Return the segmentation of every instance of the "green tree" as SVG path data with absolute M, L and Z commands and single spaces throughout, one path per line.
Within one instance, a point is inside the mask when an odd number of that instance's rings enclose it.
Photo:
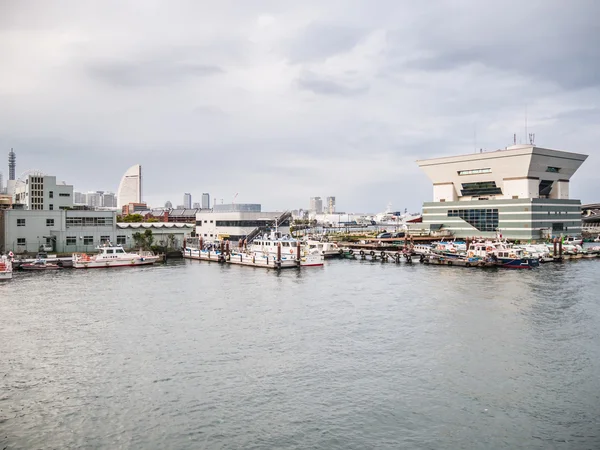
M 138 214 L 129 214 L 123 217 L 122 218 L 122 222 L 129 223 L 140 223 L 144 221 L 144 219 L 142 215 Z
M 142 233 L 137 232 L 132 235 L 134 242 L 134 246 L 137 248 L 141 248 L 144 250 L 150 250 L 154 242 L 154 237 L 151 229 L 147 229 Z

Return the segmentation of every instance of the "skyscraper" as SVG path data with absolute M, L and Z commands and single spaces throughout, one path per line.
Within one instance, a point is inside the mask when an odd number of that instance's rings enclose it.
M 333 214 L 335 213 L 336 203 L 336 198 L 332 196 L 326 198 L 326 205 L 327 213 L 329 214 Z
M 121 180 L 117 194 L 117 206 L 119 209 L 130 203 L 142 203 L 142 170 L 141 165 L 134 165 L 128 169 Z
M 210 197 L 209 193 L 203 193 L 202 195 L 202 199 L 201 208 L 204 209 L 210 209 Z
M 189 209 L 191 209 L 192 205 L 192 197 L 190 193 L 184 193 L 184 198 L 183 200 L 184 208 Z
M 318 213 L 322 213 L 323 209 L 323 203 L 321 197 L 311 197 L 310 200 L 310 211 L 311 211 Z
M 16 167 L 16 155 L 12 148 L 11 147 L 11 152 L 10 150 L 8 160 L 9 168 L 9 180 L 14 180 L 16 179 L 15 175 Z

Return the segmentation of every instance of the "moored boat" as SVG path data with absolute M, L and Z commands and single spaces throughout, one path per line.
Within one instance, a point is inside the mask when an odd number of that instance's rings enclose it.
M 23 270 L 55 270 L 62 269 L 62 266 L 56 263 L 49 262 L 44 259 L 36 259 L 35 261 L 28 263 L 21 264 L 20 267 Z
M 89 255 L 85 253 L 74 253 L 72 257 L 73 263 L 73 267 L 77 269 L 102 268 L 137 266 L 150 265 L 155 263 L 159 258 L 151 252 L 127 253 L 121 245 L 113 246 L 109 244 L 103 246 L 99 246 L 95 249 L 99 252 L 94 255 Z

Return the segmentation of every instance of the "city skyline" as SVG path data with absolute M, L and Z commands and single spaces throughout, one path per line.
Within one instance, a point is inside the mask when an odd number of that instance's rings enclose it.
M 591 155 L 572 181 L 572 195 L 585 203 L 597 201 L 599 162 L 598 158 L 600 82 L 597 76 L 599 55 L 595 20 L 600 4 L 578 0 L 568 5 L 557 0 L 525 3 L 509 0 L 500 7 L 483 2 L 439 2 L 435 7 L 406 1 L 378 3 L 355 0 L 351 8 L 311 1 L 296 3 L 265 1 L 259 8 L 252 4 L 236 5 L 236 15 L 229 14 L 233 3 L 185 2 L 178 7 L 133 2 L 99 10 L 81 2 L 44 3 L 33 9 L 19 2 L 10 2 L 2 12 L 8 25 L 0 42 L 0 57 L 11 70 L 0 72 L 0 85 L 9 94 L 0 105 L 0 149 L 3 156 L 13 147 L 17 155 L 17 176 L 27 170 L 39 168 L 87 191 L 102 186 L 116 191 L 123 172 L 134 163 L 144 166 L 144 200 L 155 206 L 181 198 L 181 193 L 207 190 L 226 203 L 239 192 L 236 202 L 260 202 L 269 210 L 299 207 L 315 192 L 336 192 L 340 211 L 381 211 L 388 202 L 415 211 L 432 198 L 430 186 L 415 161 L 419 159 L 497 150 L 526 140 L 534 132 L 539 146 Z M 190 179 L 182 168 L 199 167 L 202 181 Z M 161 27 L 165 19 L 178 24 L 177 30 Z M 6 157 L 2 156 L 2 170 L 7 180 Z M 215 169 L 227 164 L 227 177 Z M 125 97 L 128 108 L 117 108 Z

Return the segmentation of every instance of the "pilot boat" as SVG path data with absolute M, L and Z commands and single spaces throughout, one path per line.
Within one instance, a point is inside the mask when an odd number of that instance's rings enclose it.
M 109 244 L 96 247 L 98 253 L 94 255 L 89 255 L 85 253 L 74 253 L 72 257 L 73 263 L 73 267 L 77 269 L 102 268 L 137 266 L 150 265 L 155 263 L 159 257 L 150 252 L 129 253 L 124 250 L 122 246 L 117 245 L 115 246 Z

